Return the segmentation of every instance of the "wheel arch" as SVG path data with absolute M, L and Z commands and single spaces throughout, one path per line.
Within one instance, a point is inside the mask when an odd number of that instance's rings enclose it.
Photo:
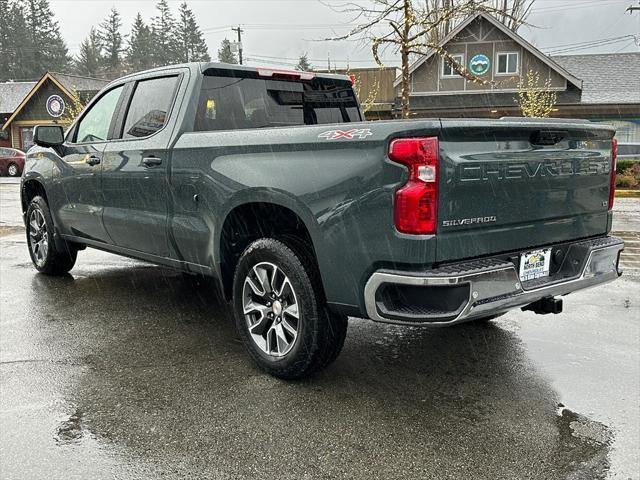
M 42 196 L 49 205 L 49 202 L 44 184 L 40 178 L 36 177 L 32 178 L 28 178 L 23 180 L 21 187 L 21 202 L 23 215 L 26 214 L 30 201 L 36 196 Z
M 318 224 L 308 208 L 297 199 L 283 192 L 265 191 L 252 191 L 238 196 L 230 201 L 224 211 L 215 239 L 216 274 L 220 280 L 225 298 L 230 299 L 234 272 L 240 256 L 246 247 L 254 240 L 264 237 L 280 238 L 292 235 L 307 243 L 319 269 L 318 253 L 317 248 L 320 242 Z

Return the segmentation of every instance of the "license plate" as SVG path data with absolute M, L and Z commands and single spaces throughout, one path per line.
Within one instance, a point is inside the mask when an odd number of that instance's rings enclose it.
M 520 264 L 519 275 L 522 282 L 535 279 L 542 277 L 549 276 L 551 253 L 551 249 L 542 249 L 521 254 L 520 259 Z

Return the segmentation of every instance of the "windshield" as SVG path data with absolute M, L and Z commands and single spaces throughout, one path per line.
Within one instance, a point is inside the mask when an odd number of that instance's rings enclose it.
M 315 80 L 311 82 L 205 75 L 199 99 L 194 131 L 203 131 L 239 129 L 355 122 L 363 120 L 351 83 L 338 80 Z

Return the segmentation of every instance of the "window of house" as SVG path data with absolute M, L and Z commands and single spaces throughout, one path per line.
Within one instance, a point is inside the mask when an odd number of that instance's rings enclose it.
M 172 76 L 140 81 L 137 84 L 128 110 L 123 133 L 123 138 L 137 138 L 150 136 L 163 128 L 167 120 L 168 115 L 173 99 L 174 93 L 177 83 L 177 76 Z
M 454 77 L 459 75 L 455 71 L 450 63 L 444 58 L 442 60 L 442 77 Z M 452 55 L 452 57 L 459 65 L 464 66 L 464 56 L 460 54 Z
M 519 54 L 516 52 L 510 52 L 508 53 L 498 53 L 497 57 L 496 70 L 496 74 L 517 74 L 519 69 L 518 67 L 519 61 Z

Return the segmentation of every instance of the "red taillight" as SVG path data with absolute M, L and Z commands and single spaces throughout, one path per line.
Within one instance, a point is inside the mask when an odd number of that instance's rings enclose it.
M 617 155 L 617 139 L 613 138 L 612 141 L 612 149 L 611 168 L 612 168 L 610 180 L 610 188 L 608 206 L 609 211 L 613 208 L 615 192 L 616 169 Z
M 395 208 L 394 217 L 396 229 L 402 233 L 423 235 L 436 233 L 437 225 L 438 181 L 438 140 L 436 137 L 418 138 L 396 139 L 391 142 L 389 150 L 389 158 L 408 167 L 409 177 L 407 184 L 397 191 L 395 195 Z

